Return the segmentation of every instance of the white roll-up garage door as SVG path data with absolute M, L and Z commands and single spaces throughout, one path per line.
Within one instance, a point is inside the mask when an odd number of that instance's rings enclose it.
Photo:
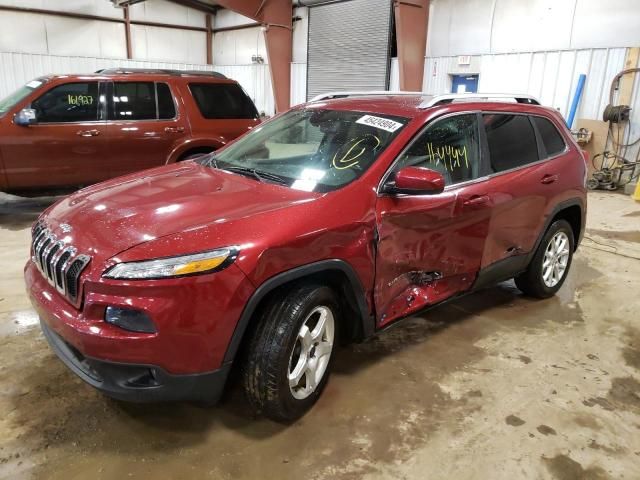
M 307 98 L 332 91 L 349 90 L 384 90 L 388 87 L 391 26 L 391 0 L 349 0 L 309 8 L 309 30 L 307 76 Z

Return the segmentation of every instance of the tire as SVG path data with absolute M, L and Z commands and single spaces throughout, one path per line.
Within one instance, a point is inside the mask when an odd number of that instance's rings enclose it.
M 248 401 L 254 411 L 274 420 L 282 422 L 290 422 L 304 415 L 318 399 L 327 382 L 337 341 L 339 314 L 338 302 L 332 290 L 326 286 L 307 285 L 284 291 L 272 298 L 262 310 L 255 329 L 249 343 L 243 370 L 243 384 Z M 324 319 L 324 331 L 319 326 L 320 318 Z M 307 327 L 307 335 L 302 338 L 303 326 Z M 298 377 L 290 382 L 289 377 Z
M 526 271 L 515 278 L 516 286 L 527 295 L 538 298 L 547 298 L 552 296 L 560 289 L 566 278 L 570 268 L 573 256 L 575 242 L 572 228 L 566 220 L 556 220 L 548 229 L 542 239 Z M 546 267 L 550 261 L 549 269 Z M 558 246 L 561 251 L 557 251 Z

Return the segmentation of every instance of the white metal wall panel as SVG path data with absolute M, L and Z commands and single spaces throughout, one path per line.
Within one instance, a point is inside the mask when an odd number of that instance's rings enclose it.
M 390 0 L 352 0 L 309 8 L 309 28 L 307 98 L 334 90 L 384 90 L 388 84 L 389 51 L 391 9 Z
M 624 68 L 625 48 L 595 49 L 484 55 L 478 57 L 478 68 L 471 72 L 479 74 L 479 92 L 511 92 L 532 94 L 539 98 L 543 104 L 557 108 L 563 115 L 567 115 L 580 73 L 587 74 L 587 80 L 576 118 L 584 118 L 599 119 L 607 102 L 610 83 L 615 74 Z M 428 94 L 450 93 L 451 88 L 451 73 L 457 72 L 457 57 L 426 58 L 423 85 L 423 91 Z
M 130 5 L 130 16 L 132 20 L 137 20 L 190 26 L 201 27 L 205 27 L 205 13 L 195 9 L 190 8 L 164 0 L 153 0 Z
M 291 93 L 290 98 L 291 106 L 306 102 L 306 89 L 307 67 L 306 63 L 291 63 Z
M 432 57 L 489 54 L 530 51 L 570 50 L 594 48 L 631 47 L 640 45 L 640 2 L 636 0 L 435 0 L 431 1 L 427 45 L 427 56 Z
M 111 17 L 114 18 L 123 18 L 123 11 L 119 8 L 115 8 L 108 0 L 66 0 L 62 1 L 42 0 L 0 0 L 0 5 L 27 8 L 34 8 L 85 14 Z
M 204 32 L 135 25 L 131 25 L 133 57 L 140 60 L 178 62 L 206 64 L 206 33 Z
M 259 55 L 267 62 L 267 56 L 264 35 L 260 27 L 239 30 L 219 32 L 214 34 L 213 43 L 213 53 L 214 63 L 222 65 L 244 65 L 252 63 L 252 56 Z

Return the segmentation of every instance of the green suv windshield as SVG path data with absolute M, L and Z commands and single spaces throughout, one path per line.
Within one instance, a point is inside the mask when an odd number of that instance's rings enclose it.
M 45 81 L 41 79 L 37 79 L 29 82 L 18 89 L 11 94 L 4 98 L 0 100 L 0 116 L 4 115 L 8 111 L 15 105 L 19 102 L 25 98 L 33 91 L 43 85 Z
M 369 168 L 407 123 L 407 118 L 376 115 L 350 111 L 308 109 L 290 111 L 256 128 L 234 143 L 217 154 L 205 157 L 199 161 L 203 164 L 255 178 L 259 181 L 278 183 L 298 190 L 321 192 L 332 191 L 350 183 L 359 177 Z

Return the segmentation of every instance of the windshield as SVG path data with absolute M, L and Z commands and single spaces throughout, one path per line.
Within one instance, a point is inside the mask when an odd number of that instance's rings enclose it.
M 0 116 L 3 115 L 19 102 L 28 96 L 30 93 L 44 84 L 44 80 L 38 79 L 37 80 L 33 80 L 18 89 L 11 94 L 1 100 L 0 101 Z
M 204 157 L 199 161 L 203 164 L 250 176 L 257 180 L 278 183 L 298 190 L 321 192 L 332 191 L 350 183 L 362 175 L 374 162 L 407 123 L 407 118 L 374 115 L 351 111 L 307 109 L 303 110 L 293 110 L 260 126 L 214 156 Z

